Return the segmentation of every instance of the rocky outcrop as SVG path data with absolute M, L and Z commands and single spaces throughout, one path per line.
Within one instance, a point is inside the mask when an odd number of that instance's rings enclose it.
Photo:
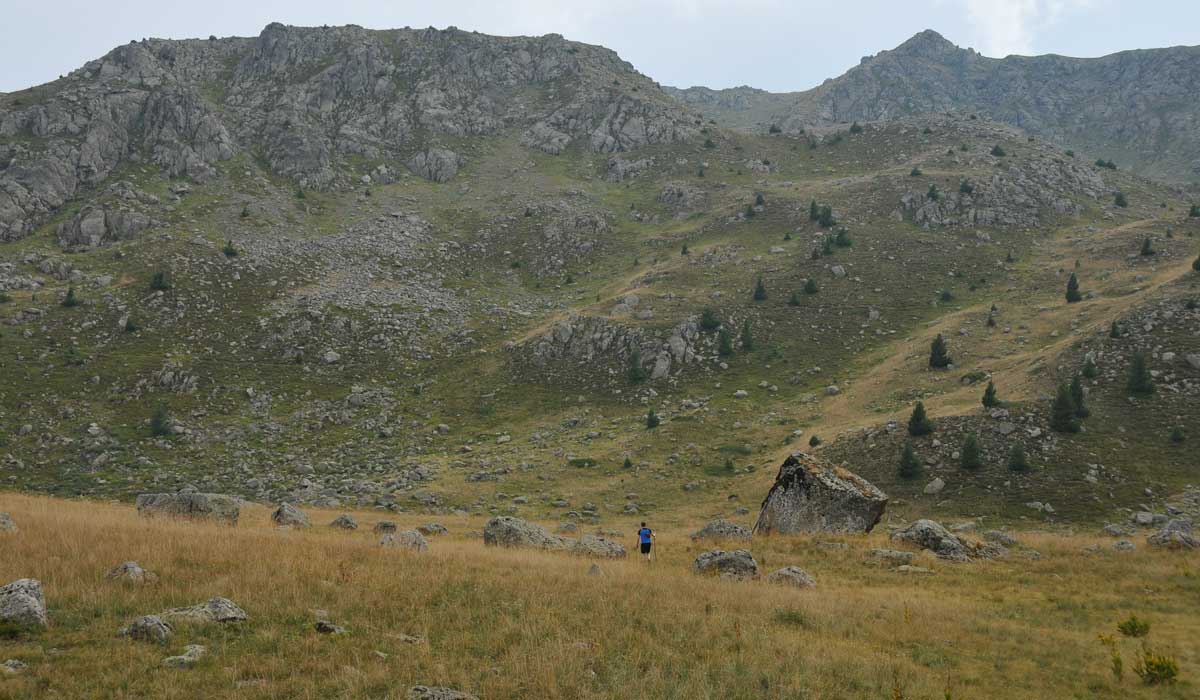
M 119 209 L 106 209 L 94 207 L 86 207 L 66 222 L 59 225 L 57 232 L 59 243 L 64 249 L 77 250 L 102 247 L 116 241 L 131 240 L 152 225 L 151 218 L 141 212 Z
M 136 506 L 138 514 L 146 517 L 159 516 L 166 516 L 206 520 L 211 520 L 230 525 L 236 525 L 240 514 L 240 498 L 220 494 L 185 492 L 175 493 L 142 494 L 137 497 Z
M 887 504 L 888 496 L 862 478 L 844 469 L 831 465 L 816 457 L 804 453 L 789 456 L 782 465 L 774 483 L 764 500 L 753 531 L 760 534 L 810 532 L 869 532 L 879 521 Z
M 541 336 L 516 347 L 519 361 L 529 365 L 544 378 L 556 377 L 578 382 L 583 375 L 580 370 L 610 369 L 623 378 L 636 350 L 648 378 L 652 381 L 663 379 L 701 360 L 700 350 L 701 334 L 697 319 L 689 318 L 671 330 L 652 337 L 644 330 L 599 317 L 588 317 L 572 315 Z
M 306 528 L 310 526 L 310 521 L 307 515 L 298 508 L 288 503 L 283 503 L 272 513 L 271 518 L 272 522 L 281 527 L 289 527 Z
M 19 579 L 0 588 L 0 623 L 21 628 L 31 627 L 36 628 L 45 628 L 48 623 L 45 601 L 40 582 L 34 579 Z
M 578 540 L 551 534 L 541 526 L 510 516 L 498 516 L 490 519 L 485 525 L 483 532 L 484 545 L 570 551 L 574 554 L 593 557 L 610 558 L 621 558 L 626 556 L 626 550 L 622 545 L 600 536 L 584 535 Z
M 246 621 L 248 617 L 244 610 L 227 598 L 219 597 L 214 597 L 202 603 L 187 607 L 170 609 L 159 614 L 161 618 L 176 618 L 199 622 L 229 623 Z
M 746 550 L 740 549 L 735 551 L 715 550 L 707 551 L 699 555 L 694 562 L 693 567 L 694 573 L 736 580 L 754 579 L 758 577 L 758 564 L 750 552 Z
M 977 558 L 991 559 L 1002 558 L 1008 554 L 1003 546 L 994 542 L 980 543 L 970 542 L 952 533 L 935 521 L 921 518 L 905 528 L 892 533 L 891 537 L 894 541 L 905 542 L 930 551 L 940 558 L 958 562 L 965 562 Z
M 155 615 L 147 615 L 135 619 L 128 625 L 118 632 L 118 636 L 135 640 L 163 644 L 168 643 L 173 635 L 173 628 L 170 623 Z
M 430 148 L 415 155 L 408 161 L 407 166 L 413 173 L 430 181 L 439 183 L 446 182 L 453 178 L 466 161 L 462 156 L 450 150 L 442 148 Z
M 1187 550 L 1200 549 L 1200 540 L 1193 535 L 1193 524 L 1191 520 L 1183 518 L 1169 520 L 1162 529 L 1146 538 L 1149 545 L 1171 549 L 1183 549 Z
M 625 547 L 619 543 L 596 535 L 584 535 L 570 546 L 570 551 L 575 554 L 586 556 L 602 558 L 624 558 L 627 553 Z

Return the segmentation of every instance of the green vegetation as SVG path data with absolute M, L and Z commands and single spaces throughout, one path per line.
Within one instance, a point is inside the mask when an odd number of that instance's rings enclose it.
M 652 429 L 657 428 L 660 424 L 660 419 L 654 410 L 650 409 L 647 414 L 645 420 L 645 425 L 647 429 Z
M 765 301 L 767 298 L 767 291 L 764 283 L 762 277 L 759 277 L 754 288 L 753 295 L 753 300 L 757 302 Z
M 1023 446 L 1018 442 L 1011 447 L 1008 457 L 1007 466 L 1010 471 L 1021 473 L 1028 472 L 1031 468 L 1027 460 Z
M 948 367 L 952 362 L 948 352 L 947 344 L 943 336 L 939 332 L 932 342 L 928 364 L 930 368 L 939 369 Z
M 922 472 L 922 464 L 916 455 L 911 441 L 907 441 L 901 453 L 898 466 L 898 475 L 903 479 L 914 479 L 920 476 Z
M 171 288 L 171 284 L 167 274 L 163 271 L 158 271 L 153 274 L 150 286 L 151 290 L 167 290 Z
M 1078 279 L 1075 273 L 1073 271 L 1068 280 L 1065 296 L 1067 303 L 1076 303 L 1082 300 L 1082 295 L 1080 291 Z
M 1067 384 L 1061 382 L 1051 409 L 1050 426 L 1055 431 L 1066 433 L 1074 433 L 1079 432 L 1080 426 L 1076 414 L 1076 407 L 1071 395 L 1071 391 Z
M 1140 256 L 1152 256 L 1156 252 L 1153 247 L 1151 238 L 1148 235 L 1143 241 L 1140 251 Z
M 751 330 L 750 320 L 748 318 L 743 321 L 743 323 L 740 335 L 740 341 L 743 352 L 750 352 L 754 350 L 754 342 Z
M 67 293 L 61 302 L 61 306 L 68 308 L 77 307 L 81 303 L 75 292 L 75 288 L 72 286 L 68 288 Z
M 907 428 L 909 435 L 914 436 L 922 436 L 930 434 L 934 432 L 934 425 L 927 415 L 924 403 L 918 400 L 910 416 Z
M 1135 395 L 1147 396 L 1155 393 L 1155 387 L 1146 356 L 1143 352 L 1134 352 L 1131 362 L 1127 384 L 1128 391 Z
M 639 384 L 645 381 L 647 377 L 647 373 L 643 365 L 641 352 L 639 348 L 635 346 L 630 351 L 627 370 L 627 377 L 630 383 Z
M 705 307 L 702 311 L 700 321 L 701 330 L 712 331 L 717 329 L 722 325 L 711 307 Z
M 969 433 L 964 440 L 960 453 L 960 466 L 964 469 L 973 471 L 982 467 L 982 454 L 980 445 L 976 433 Z
M 1118 191 L 1114 196 L 1114 202 L 1115 206 L 1122 208 L 1128 207 L 1128 200 L 1126 196 L 1123 192 Z
M 999 145 L 994 145 L 990 152 L 992 156 L 997 157 L 1005 157 L 1008 153 Z
M 733 354 L 733 347 L 732 338 L 728 330 L 722 328 L 718 334 L 718 354 L 722 357 L 727 357 Z
M 171 426 L 169 413 L 166 404 L 159 402 L 155 407 L 150 420 L 150 432 L 153 437 L 164 437 L 169 435 Z
M 1075 417 L 1081 419 L 1087 419 L 1090 415 L 1090 411 L 1087 407 L 1085 401 L 1086 397 L 1080 376 L 1076 375 L 1072 380 L 1069 387 L 1071 399 L 1075 408 Z
M 997 395 L 996 389 L 993 381 L 989 380 L 989 381 L 981 400 L 982 404 L 985 408 L 993 408 L 1000 407 L 1002 404 Z

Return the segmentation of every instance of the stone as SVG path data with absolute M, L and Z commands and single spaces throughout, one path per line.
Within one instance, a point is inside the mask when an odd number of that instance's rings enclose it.
M 750 552 L 742 549 L 732 551 L 718 550 L 707 551 L 699 555 L 694 562 L 693 567 L 694 573 L 738 580 L 758 578 L 758 565 Z
M 187 645 L 182 655 L 168 657 L 163 660 L 163 664 L 169 668 L 186 669 L 194 667 L 198 661 L 204 657 L 207 651 L 206 647 L 199 645 Z
M 147 517 L 164 516 L 204 520 L 211 520 L 232 526 L 237 524 L 240 512 L 240 499 L 222 494 L 181 492 L 176 493 L 142 494 L 136 497 L 136 506 L 138 514 Z
M 407 700 L 480 700 L 477 696 L 454 689 L 445 687 L 413 686 L 408 691 Z
M 160 617 L 169 618 L 177 618 L 196 622 L 233 623 L 246 621 L 248 617 L 244 611 L 229 599 L 221 597 L 214 597 L 202 603 L 187 607 L 170 609 L 159 614 Z
M 345 628 L 326 620 L 317 620 L 314 624 L 314 628 L 319 634 L 334 635 L 344 634 L 346 632 Z
M 152 642 L 164 645 L 169 642 L 173 635 L 173 629 L 170 623 L 155 615 L 147 615 L 135 619 L 128 625 L 118 632 L 118 636 L 140 641 Z
M 752 536 L 751 530 L 720 518 L 709 523 L 690 536 L 693 541 L 705 539 L 727 539 L 750 540 Z
M 1185 550 L 1200 549 L 1200 541 L 1193 534 L 1193 521 L 1183 518 L 1169 520 L 1162 529 L 1147 538 L 1147 543 L 1153 546 L 1170 549 L 1181 549 Z
M 793 586 L 799 588 L 816 588 L 816 583 L 815 579 L 801 568 L 794 566 L 787 566 L 768 574 L 767 578 L 768 582 Z
M 763 502 L 753 530 L 757 534 L 789 534 L 801 532 L 869 532 L 881 519 L 889 497 L 873 485 L 849 471 L 832 465 L 812 455 L 798 454 L 787 458 L 782 465 L 771 488 Z
M 428 550 L 428 543 L 424 536 L 416 530 L 407 530 L 385 535 L 380 541 L 380 546 L 387 548 L 397 548 L 408 549 L 419 552 L 423 552 Z
M 439 523 L 426 523 L 417 527 L 416 530 L 426 536 L 434 536 L 447 534 L 449 530 Z
M 373 528 L 373 532 L 376 534 L 390 534 L 399 531 L 396 522 L 383 520 L 376 523 Z
M 415 174 L 433 182 L 443 183 L 453 178 L 465 163 L 465 158 L 451 150 L 443 148 L 430 148 L 415 155 L 408 161 L 407 166 Z
M 571 553 L 587 556 L 605 558 L 624 558 L 627 553 L 625 547 L 617 542 L 593 535 L 583 535 L 578 541 L 571 545 L 570 549 Z
M 927 495 L 935 495 L 940 493 L 945 487 L 945 481 L 940 477 L 936 477 L 924 487 L 923 492 Z
M 895 541 L 906 542 L 931 551 L 940 558 L 958 562 L 970 561 L 974 557 L 992 559 L 1005 557 L 1006 551 L 1002 546 L 994 543 L 972 544 L 951 533 L 938 523 L 927 519 L 920 519 L 905 528 L 892 533 L 891 538 Z
M 935 573 L 931 569 L 924 567 L 909 565 L 908 564 L 897 567 L 896 571 L 909 574 L 931 574 Z
M 1132 551 L 1136 549 L 1134 543 L 1128 540 L 1119 540 L 1113 543 L 1112 548 L 1116 551 Z
M 0 622 L 20 628 L 45 628 L 48 624 L 47 612 L 42 587 L 37 579 L 19 579 L 0 588 Z
M 106 575 L 106 579 L 136 584 L 143 584 L 152 582 L 157 580 L 157 575 L 146 570 L 136 562 L 132 561 L 126 561 L 111 569 Z
M 19 529 L 9 514 L 5 512 L 0 512 L 0 533 L 6 532 L 9 533 L 15 533 L 19 532 Z
M 829 269 L 834 277 L 840 279 L 846 277 L 847 273 L 845 269 L 842 265 L 834 265 Z
M 1008 547 L 1014 547 L 1018 545 L 1018 540 L 1011 534 L 1003 530 L 989 530 L 982 533 L 983 539 Z
M 283 503 L 271 514 L 271 520 L 278 526 L 289 527 L 306 528 L 310 526 L 310 522 L 308 516 L 298 508 L 288 503 Z
M 870 554 L 871 558 L 877 561 L 894 565 L 911 563 L 914 558 L 914 553 L 906 551 L 885 549 L 873 549 Z
M 350 514 L 341 514 L 330 523 L 330 526 L 336 528 L 346 530 L 355 530 L 359 527 L 357 522 Z
M 0 664 L 0 672 L 12 675 L 20 673 L 27 669 L 27 665 L 22 661 L 14 659 L 9 659 Z
M 602 568 L 596 563 L 592 563 L 587 572 L 587 576 L 603 576 L 604 572 Z
M 518 547 L 527 547 L 547 549 L 565 549 L 570 546 L 572 540 L 550 534 L 542 527 L 511 516 L 498 516 L 490 519 L 485 525 L 483 533 L 484 544 L 491 546 Z

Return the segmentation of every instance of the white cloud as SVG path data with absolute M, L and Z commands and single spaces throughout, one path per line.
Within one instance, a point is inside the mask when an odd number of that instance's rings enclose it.
M 1096 0 L 962 0 L 966 10 L 968 20 L 975 30 L 981 43 L 980 49 L 985 54 L 1000 57 L 1012 54 L 1030 55 L 1034 53 L 1034 42 L 1037 34 L 1055 24 L 1066 14 L 1095 7 Z

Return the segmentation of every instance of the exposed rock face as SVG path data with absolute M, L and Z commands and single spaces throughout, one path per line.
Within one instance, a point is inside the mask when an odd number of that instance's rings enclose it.
M 831 465 L 811 455 L 800 454 L 789 457 L 782 465 L 774 483 L 763 502 L 758 518 L 753 529 L 755 533 L 838 532 L 868 532 L 879 522 L 887 503 L 887 496 L 867 481 L 848 471 Z
M 700 554 L 696 559 L 693 566 L 693 571 L 698 574 L 719 576 L 725 578 L 739 580 L 758 578 L 758 564 L 750 552 L 746 550 L 739 549 L 734 551 L 712 550 Z
M 387 548 L 392 548 L 409 549 L 414 551 L 423 552 L 428 550 L 428 543 L 424 536 L 419 532 L 415 530 L 407 530 L 385 535 L 380 542 L 380 546 Z
M 696 117 L 611 51 L 549 35 L 538 37 L 495 37 L 457 30 L 411 29 L 376 31 L 355 27 L 292 28 L 274 22 L 257 37 L 198 40 L 147 40 L 131 42 L 90 63 L 30 99 L 0 99 L 0 241 L 19 239 L 81 191 L 96 188 L 125 162 L 152 162 L 172 177 L 208 178 L 217 163 L 252 148 L 260 152 L 270 170 L 314 189 L 350 183 L 340 165 L 351 156 L 375 160 L 404 159 L 418 175 L 439 181 L 451 178 L 463 162 L 456 154 L 421 141 L 441 135 L 459 137 L 493 134 L 505 127 L 523 128 L 526 145 L 556 154 L 575 141 L 595 151 L 607 153 L 694 137 Z M 124 223 L 100 229 L 94 218 L 64 226 L 64 240 L 73 245 L 92 245 L 130 227 Z
M 127 561 L 115 567 L 106 574 L 106 579 L 130 583 L 139 584 L 150 583 L 158 579 L 154 573 L 146 570 L 136 562 L 132 561 Z
M 687 104 L 728 126 L 764 128 L 771 123 L 790 133 L 818 125 L 885 120 L 908 115 L 956 111 L 979 113 L 1080 150 L 1117 154 L 1141 173 L 1176 179 L 1196 179 L 1199 175 L 1200 136 L 1194 126 L 1199 108 L 1191 98 L 1200 80 L 1200 47 L 1180 47 L 1122 52 L 1098 58 L 1082 59 L 1052 55 L 995 59 L 956 46 L 931 30 L 919 33 L 895 49 L 869 57 L 843 75 L 805 92 L 772 94 L 750 88 L 667 90 Z
M 512 547 L 527 547 L 549 549 L 566 549 L 572 541 L 568 538 L 551 535 L 542 527 L 511 516 L 498 516 L 490 519 L 485 525 L 483 532 L 484 545 Z
M 164 644 L 168 643 L 173 635 L 173 629 L 171 625 L 156 615 L 148 615 L 137 618 L 118 632 L 118 636 L 125 637 L 136 640 Z
M 691 540 L 712 539 L 730 539 L 747 540 L 751 539 L 752 534 L 750 530 L 740 525 L 719 518 L 709 523 L 699 530 L 691 535 Z
M 598 317 L 572 316 L 559 323 L 547 333 L 516 348 L 518 362 L 528 364 L 542 375 L 578 382 L 582 378 L 581 369 L 611 368 L 615 370 L 627 371 L 633 351 L 637 350 L 649 380 L 660 380 L 700 360 L 701 332 L 696 318 L 690 318 L 657 338 L 648 337 L 643 330 Z
M 697 187 L 683 183 L 671 182 L 665 184 L 658 197 L 659 202 L 679 211 L 695 210 L 703 207 L 706 202 L 706 196 L 703 190 Z
M 1173 549 L 1200 549 L 1200 540 L 1193 535 L 1193 525 L 1191 521 L 1183 518 L 1170 520 L 1161 530 L 1149 536 L 1147 540 L 1150 545 Z
M 44 596 L 40 582 L 34 579 L 19 579 L 0 588 L 0 622 L 19 627 L 46 627 L 48 623 Z
M 59 243 L 64 249 L 85 249 L 101 247 L 115 241 L 130 240 L 152 225 L 149 216 L 140 212 L 125 210 L 110 210 L 94 207 L 86 207 L 72 218 L 58 227 L 57 232 Z
M 136 507 L 140 516 L 166 516 L 212 520 L 236 526 L 240 512 L 240 500 L 234 497 L 220 494 L 182 492 L 178 493 L 142 494 L 136 498 Z
M 298 508 L 288 503 L 283 503 L 273 512 L 271 518 L 274 523 L 279 526 L 306 528 L 310 526 L 310 521 L 307 515 Z
M 248 617 L 244 611 L 229 599 L 221 597 L 214 597 L 207 601 L 193 606 L 168 610 L 158 614 L 164 618 L 178 618 L 201 622 L 229 623 L 246 621 Z
M 792 586 L 799 588 L 812 588 L 816 587 L 816 583 L 815 579 L 801 568 L 794 566 L 788 566 L 770 573 L 767 577 L 768 582 Z
M 921 518 L 907 527 L 891 534 L 893 540 L 910 543 L 921 548 L 930 550 L 940 558 L 952 561 L 965 562 L 974 558 L 991 559 L 1004 558 L 1008 552 L 1003 545 L 994 542 L 978 543 L 970 542 L 953 534 L 937 522 Z

